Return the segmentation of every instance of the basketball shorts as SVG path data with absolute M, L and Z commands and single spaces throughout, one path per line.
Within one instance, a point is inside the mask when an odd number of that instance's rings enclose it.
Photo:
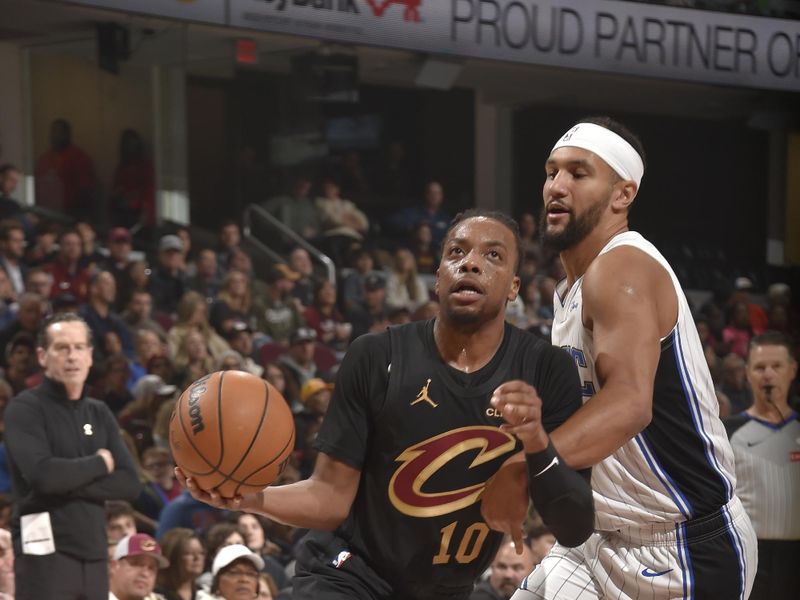
M 628 528 L 615 532 L 597 531 L 580 547 L 568 548 L 557 544 L 520 586 L 511 600 L 594 600 L 598 599 L 639 600 L 695 599 L 700 600 L 746 600 L 750 594 L 757 566 L 757 542 L 753 528 L 738 498 L 734 497 L 728 504 L 710 515 L 682 523 Z

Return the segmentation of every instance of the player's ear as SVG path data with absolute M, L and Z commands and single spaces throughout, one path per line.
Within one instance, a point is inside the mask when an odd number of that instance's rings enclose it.
M 615 212 L 628 212 L 638 192 L 638 186 L 634 181 L 628 180 L 621 180 L 614 185 L 614 191 L 612 194 L 612 210 Z
M 518 276 L 514 276 L 512 280 L 511 285 L 509 291 L 507 295 L 507 300 L 512 301 L 516 300 L 520 289 L 521 281 Z
M 435 271 L 434 292 L 438 300 L 439 294 L 439 268 L 437 267 Z
M 37 359 L 39 364 L 42 369 L 46 369 L 46 360 L 45 362 L 46 354 L 46 349 L 41 347 L 37 347 Z

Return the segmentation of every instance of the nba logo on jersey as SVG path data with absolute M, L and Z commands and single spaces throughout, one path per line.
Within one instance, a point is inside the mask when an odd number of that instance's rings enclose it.
M 341 568 L 346 561 L 351 558 L 352 554 L 348 551 L 344 550 L 340 551 L 336 558 L 332 561 L 332 565 L 337 569 Z

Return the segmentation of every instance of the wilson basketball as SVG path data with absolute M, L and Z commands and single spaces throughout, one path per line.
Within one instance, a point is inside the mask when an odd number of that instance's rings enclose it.
M 295 430 L 292 412 L 280 392 L 263 379 L 241 371 L 220 371 L 205 376 L 192 383 L 182 394 L 178 400 L 170 422 L 169 441 L 176 464 L 204 490 L 216 489 L 222 496 L 227 497 L 259 491 L 276 480 L 283 470 L 295 444 Z

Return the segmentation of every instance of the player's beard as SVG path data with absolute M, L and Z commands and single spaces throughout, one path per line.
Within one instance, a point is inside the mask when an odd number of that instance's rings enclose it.
M 570 211 L 570 218 L 562 231 L 557 233 L 549 233 L 547 226 L 547 212 L 546 207 L 542 212 L 540 219 L 541 240 L 544 247 L 559 252 L 570 249 L 579 243 L 589 235 L 597 225 L 610 202 L 611 197 L 609 196 L 604 200 L 594 203 L 583 215 L 577 217 Z

